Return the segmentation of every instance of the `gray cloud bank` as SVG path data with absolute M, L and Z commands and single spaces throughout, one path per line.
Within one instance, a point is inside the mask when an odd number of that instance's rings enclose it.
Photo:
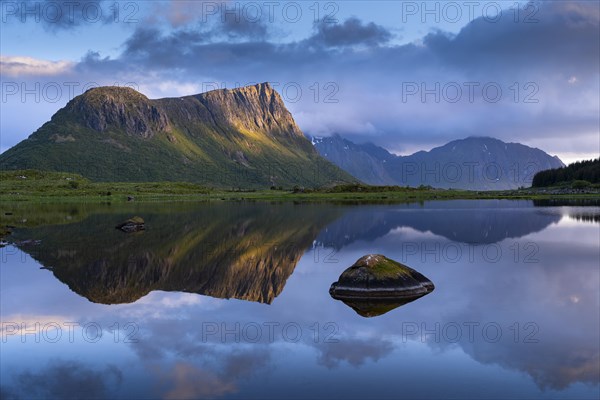
M 136 82 L 154 94 L 169 93 L 169 85 L 205 86 L 266 81 L 279 83 L 279 89 L 300 125 L 308 134 L 327 135 L 338 132 L 356 141 L 371 141 L 397 152 L 406 152 L 471 135 L 487 135 L 540 147 L 552 153 L 600 151 L 598 142 L 600 15 L 598 2 L 541 2 L 534 22 L 515 21 L 512 15 L 506 15 L 494 22 L 482 17 L 473 20 L 456 35 L 434 30 L 415 43 L 395 44 L 392 40 L 398 27 L 387 27 L 353 17 L 335 22 L 321 21 L 314 23 L 312 34 L 305 38 L 288 42 L 274 39 L 279 29 L 269 22 L 227 18 L 208 24 L 192 20 L 180 25 L 158 24 L 136 28 L 122 44 L 120 57 L 108 58 L 91 51 L 74 66 L 74 75 L 96 81 L 119 80 Z M 561 139 L 567 134 L 574 140 L 566 147 Z

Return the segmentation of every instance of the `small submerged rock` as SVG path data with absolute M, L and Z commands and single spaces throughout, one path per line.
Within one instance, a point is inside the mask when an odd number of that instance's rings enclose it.
M 116 229 L 120 229 L 121 231 L 129 233 L 130 232 L 135 232 L 143 230 L 145 230 L 145 224 L 144 220 L 140 217 L 139 216 L 135 216 L 131 218 L 116 226 Z
M 329 293 L 335 299 L 340 300 L 352 308 L 360 315 L 370 317 L 383 314 L 401 305 L 408 303 L 433 291 L 434 285 L 428 278 L 411 268 L 381 255 L 365 255 L 341 274 L 337 282 L 332 284 Z

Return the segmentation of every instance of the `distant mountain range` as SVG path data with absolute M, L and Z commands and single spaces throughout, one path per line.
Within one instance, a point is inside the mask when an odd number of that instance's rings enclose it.
M 313 187 L 357 180 L 321 157 L 300 130 L 278 93 L 267 83 L 228 90 L 216 90 L 192 96 L 151 100 L 133 89 L 121 87 L 103 87 L 91 89 L 73 99 L 46 123 L 28 138 L 0 155 L 0 170 L 35 169 L 79 173 L 88 178 L 99 181 L 186 181 L 221 187 L 266 188 L 273 186 L 290 187 L 294 185 Z
M 504 190 L 530 186 L 534 175 L 540 171 L 565 166 L 558 157 L 549 155 L 542 150 L 517 143 L 506 143 L 490 137 L 471 137 L 453 141 L 429 151 L 422 151 L 406 156 L 397 156 L 380 147 L 370 143 L 364 144 L 356 144 L 338 135 L 327 137 L 311 137 L 312 143 L 322 156 L 365 183 L 376 185 L 392 185 L 411 186 L 428 185 L 434 187 L 479 190 Z

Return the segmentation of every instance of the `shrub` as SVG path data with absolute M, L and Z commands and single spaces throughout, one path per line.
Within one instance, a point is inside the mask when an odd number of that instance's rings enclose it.
M 592 184 L 588 181 L 584 180 L 575 180 L 572 184 L 572 188 L 577 189 L 581 189 L 589 187 Z

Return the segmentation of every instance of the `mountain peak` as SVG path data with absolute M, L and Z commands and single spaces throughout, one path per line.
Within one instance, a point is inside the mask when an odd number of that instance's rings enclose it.
M 252 85 L 248 85 L 234 89 L 232 90 L 251 90 L 266 91 L 273 92 L 274 90 L 272 86 L 271 86 L 269 82 L 261 82 L 263 83 L 259 83 Z
M 212 117 L 230 125 L 236 126 L 246 131 L 267 131 L 272 134 L 290 137 L 305 137 L 295 122 L 291 114 L 287 109 L 281 97 L 268 82 L 231 89 L 220 89 L 207 92 L 194 96 L 198 100 L 210 109 L 218 109 L 220 113 L 213 113 Z
M 130 101 L 148 101 L 147 97 L 133 88 L 117 86 L 104 86 L 100 87 L 91 88 L 84 92 L 81 96 L 88 101 L 112 99 L 112 100 L 121 102 Z
M 461 139 L 457 139 L 449 143 L 456 142 L 493 142 L 505 144 L 505 142 L 504 142 L 499 139 L 493 137 L 487 136 L 468 136 L 468 137 Z
M 226 93 L 231 93 L 244 95 L 259 94 L 263 94 L 269 96 L 277 93 L 270 84 L 269 82 L 265 82 L 256 84 L 237 87 L 231 89 L 227 88 L 211 90 L 198 95 L 206 95 L 210 93 L 217 93 L 221 92 Z
M 89 89 L 81 95 L 76 97 L 67 104 L 64 111 L 85 126 L 98 132 L 115 131 L 123 131 L 129 135 L 149 138 L 160 132 L 168 130 L 169 124 L 167 115 L 143 94 L 129 87 L 106 86 Z

